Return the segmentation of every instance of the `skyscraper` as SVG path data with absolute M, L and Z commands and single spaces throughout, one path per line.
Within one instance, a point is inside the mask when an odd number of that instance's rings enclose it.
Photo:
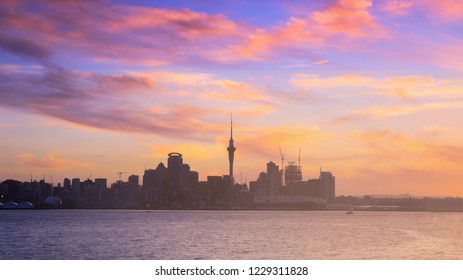
M 332 203 L 335 197 L 335 178 L 331 172 L 327 172 L 320 170 L 319 184 L 320 190 L 320 196 L 325 199 L 328 203 Z
M 176 152 L 172 152 L 168 154 L 169 158 L 168 159 L 168 164 L 167 171 L 168 169 L 169 183 L 172 191 L 179 191 L 183 189 L 183 161 L 182 154 Z
M 231 132 L 230 136 L 229 145 L 227 148 L 228 152 L 229 164 L 229 170 L 230 182 L 232 188 L 234 184 L 233 170 L 234 154 L 234 153 L 236 149 L 234 146 L 233 133 L 233 129 L 232 124 L 233 126 L 232 120 L 232 116 L 231 118 L 231 127 L 230 132 Z

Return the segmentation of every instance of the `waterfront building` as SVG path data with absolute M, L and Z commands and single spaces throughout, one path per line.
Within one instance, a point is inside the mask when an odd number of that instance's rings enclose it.
M 105 178 L 95 178 L 95 186 L 98 188 L 107 188 L 107 179 Z
M 139 187 L 139 176 L 137 175 L 132 175 L 128 177 L 128 181 L 129 187 L 133 187 L 134 188 Z
M 71 187 L 71 180 L 69 178 L 65 178 L 63 182 L 63 187 L 67 190 L 69 190 Z
M 142 196 L 142 200 L 145 207 L 152 208 L 179 208 L 186 207 L 192 203 L 192 190 L 198 186 L 198 180 L 199 176 L 198 172 L 190 170 L 190 166 L 183 162 L 182 154 L 177 152 L 172 152 L 168 154 L 167 168 L 162 162 L 158 164 L 157 168 L 145 170 L 143 177 Z
M 323 171 L 320 168 L 319 185 L 319 193 L 321 197 L 327 201 L 327 203 L 331 203 L 334 201 L 335 195 L 335 178 L 331 172 L 327 172 Z
M 287 166 L 285 168 L 285 186 L 290 187 L 297 185 L 298 183 L 302 181 L 302 177 L 301 166 L 297 165 L 297 163 L 295 162 L 289 162 Z
M 169 178 L 170 189 L 174 191 L 179 191 L 183 189 L 183 161 L 182 154 L 176 152 L 172 152 L 167 155 L 169 156 L 167 170 Z
M 77 194 L 81 193 L 80 192 L 80 178 L 73 178 L 72 181 L 71 185 L 72 187 L 72 191 Z

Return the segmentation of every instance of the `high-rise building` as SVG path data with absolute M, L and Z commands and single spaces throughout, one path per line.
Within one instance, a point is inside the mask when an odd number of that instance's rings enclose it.
M 63 182 L 63 187 L 66 189 L 70 189 L 71 187 L 71 180 L 69 178 L 65 178 Z
M 270 191 L 270 195 L 273 195 L 277 193 L 277 189 L 282 186 L 281 185 L 280 175 L 279 166 L 275 164 L 275 163 L 271 161 L 272 162 L 267 163 L 267 173 L 268 181 L 267 183 Z
M 98 188 L 107 188 L 107 179 L 105 178 L 95 178 L 95 186 Z
M 230 135 L 229 146 L 227 147 L 229 162 L 229 168 L 230 184 L 232 188 L 234 184 L 233 168 L 234 158 L 234 153 L 236 149 L 234 146 L 233 133 L 233 128 L 232 117 L 231 119 Z
M 128 177 L 128 183 L 130 187 L 139 187 L 139 176 L 137 175 L 132 175 Z
M 301 167 L 294 162 L 289 162 L 287 166 L 285 168 L 285 186 L 290 187 L 302 181 L 302 176 Z
M 183 164 L 182 167 L 182 181 L 181 190 L 185 191 L 190 190 L 190 166 L 187 164 Z
M 189 175 L 190 179 L 189 178 L 190 182 L 190 188 L 193 189 L 197 188 L 199 184 L 199 173 L 196 171 L 190 171 L 190 177 Z
M 72 191 L 75 193 L 80 193 L 80 178 L 73 178 L 72 181 Z
M 319 193 L 321 197 L 321 198 L 325 199 L 328 203 L 332 203 L 334 201 L 335 195 L 335 178 L 332 174 L 331 172 L 325 172 L 321 170 L 320 169 L 319 186 L 320 190 Z
M 175 152 L 173 152 L 168 154 L 169 158 L 168 159 L 168 174 L 171 190 L 177 191 L 183 189 L 183 178 L 184 180 L 183 173 L 183 161 L 182 154 Z

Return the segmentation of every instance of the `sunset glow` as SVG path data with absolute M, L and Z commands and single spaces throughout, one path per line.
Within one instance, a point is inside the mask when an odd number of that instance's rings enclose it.
M 421 0 L 233 1 L 8 1 L 0 3 L 0 182 L 10 178 L 19 180 L 42 179 L 62 183 L 64 178 L 108 178 L 109 183 L 116 181 L 120 171 L 143 176 L 144 167 L 153 168 L 171 152 L 181 152 L 185 161 L 204 181 L 207 175 L 228 175 L 228 146 L 230 115 L 233 111 L 233 136 L 236 149 L 234 163 L 235 182 L 254 181 L 270 160 L 281 165 L 279 146 L 285 155 L 285 161 L 297 161 L 300 146 L 303 179 L 317 178 L 320 167 L 336 175 L 336 195 L 393 194 L 463 196 L 463 77 L 463 4 L 456 0 Z

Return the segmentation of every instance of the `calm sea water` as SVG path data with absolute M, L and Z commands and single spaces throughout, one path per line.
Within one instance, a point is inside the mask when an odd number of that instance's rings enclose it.
M 353 215 L 347 215 L 343 212 L 241 211 L 155 211 L 133 210 L 41 210 L 19 211 L 0 211 L 0 259 L 463 259 L 463 213 L 391 212 L 357 212 Z

